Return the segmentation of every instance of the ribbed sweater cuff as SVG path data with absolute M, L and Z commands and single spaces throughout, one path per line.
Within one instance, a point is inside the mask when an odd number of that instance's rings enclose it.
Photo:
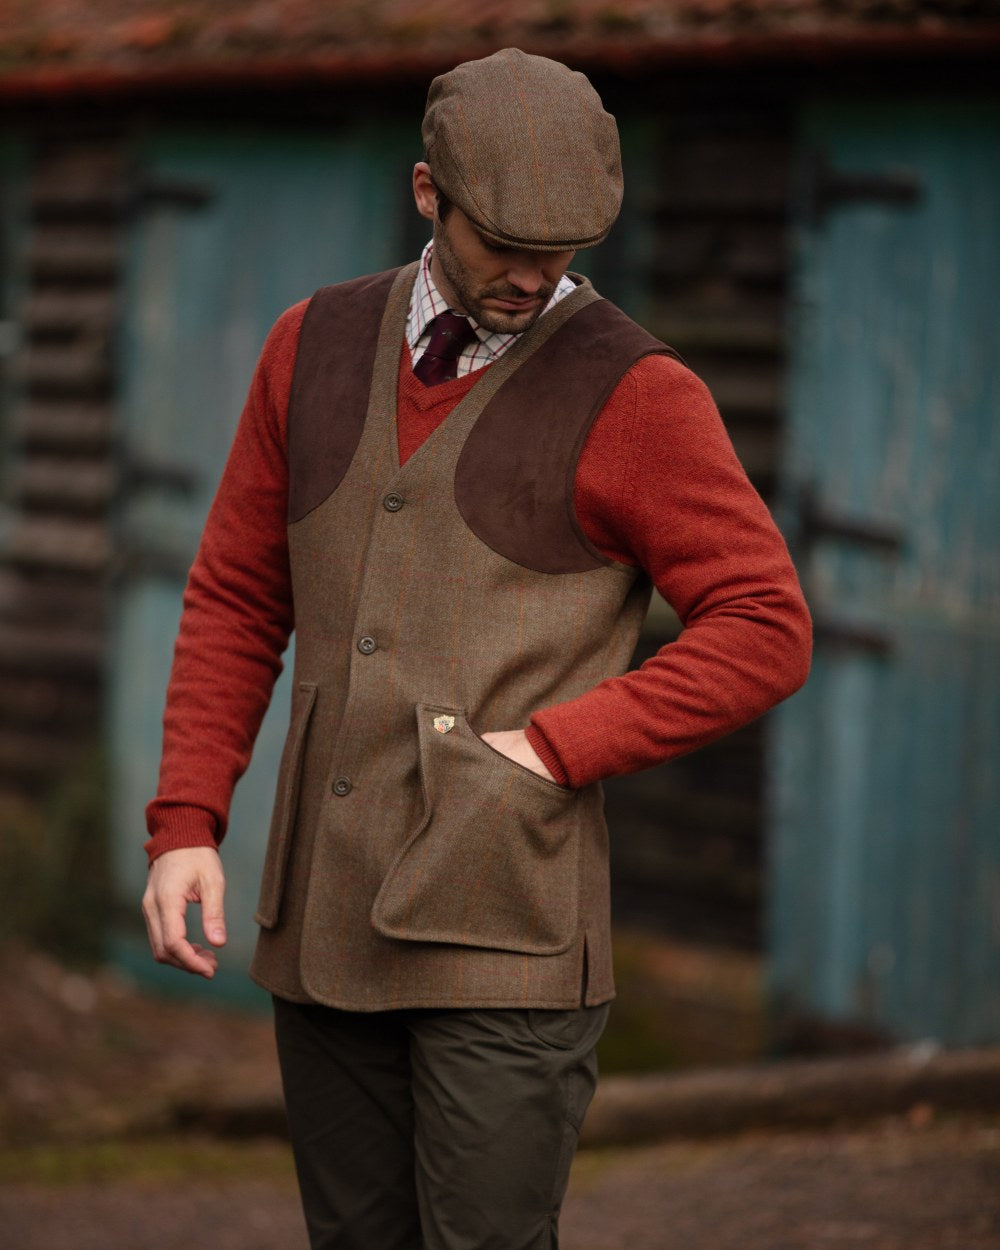
M 159 808 L 149 822 L 151 836 L 144 846 L 150 863 L 163 854 L 171 850 L 205 846 L 217 848 L 215 817 L 208 810 L 195 806 L 171 805 Z
M 526 737 L 528 742 L 557 783 L 564 786 L 568 785 L 568 776 L 558 756 L 543 733 L 533 722 L 526 730 Z

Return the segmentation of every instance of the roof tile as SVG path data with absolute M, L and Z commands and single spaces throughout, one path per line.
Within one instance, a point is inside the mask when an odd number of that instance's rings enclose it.
M 846 45 L 887 36 L 965 39 L 972 45 L 986 32 L 994 42 L 1000 37 L 1000 0 L 474 0 L 218 0 L 64 0 L 0 0 L 0 86 L 9 96 L 18 85 L 61 81 L 103 74 L 127 84 L 149 75 L 185 75 L 188 81 L 261 75 L 270 66 L 306 66 L 327 77 L 425 71 L 513 44 L 579 62 L 643 60 L 740 47 L 740 41 L 793 48 L 796 39 L 826 39 Z

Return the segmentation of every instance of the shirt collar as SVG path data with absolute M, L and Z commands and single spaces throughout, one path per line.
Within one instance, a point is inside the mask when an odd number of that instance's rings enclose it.
M 413 289 L 407 329 L 407 339 L 412 350 L 433 319 L 449 308 L 438 291 L 431 276 L 430 261 L 433 250 L 433 241 L 429 241 L 422 251 L 420 267 Z
M 407 341 L 411 351 L 415 349 L 433 319 L 441 313 L 447 311 L 449 306 L 435 286 L 430 269 L 433 246 L 433 239 L 423 249 L 420 266 L 412 293 L 406 332 Z M 503 354 L 520 336 L 492 332 L 481 326 L 473 318 L 468 317 L 469 322 L 490 358 Z M 542 315 L 568 294 L 577 288 L 565 274 L 561 279 Z

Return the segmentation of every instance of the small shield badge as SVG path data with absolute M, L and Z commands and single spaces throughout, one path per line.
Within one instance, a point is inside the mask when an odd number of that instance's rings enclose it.
M 452 715 L 438 715 L 433 720 L 433 726 L 436 731 L 442 734 L 449 733 L 454 727 L 456 718 Z

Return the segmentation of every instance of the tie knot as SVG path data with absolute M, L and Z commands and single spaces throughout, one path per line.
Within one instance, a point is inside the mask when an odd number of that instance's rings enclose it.
M 431 324 L 431 336 L 427 347 L 414 369 L 415 375 L 428 386 L 457 377 L 457 360 L 463 349 L 476 338 L 475 331 L 466 317 L 447 311 L 435 317 Z

